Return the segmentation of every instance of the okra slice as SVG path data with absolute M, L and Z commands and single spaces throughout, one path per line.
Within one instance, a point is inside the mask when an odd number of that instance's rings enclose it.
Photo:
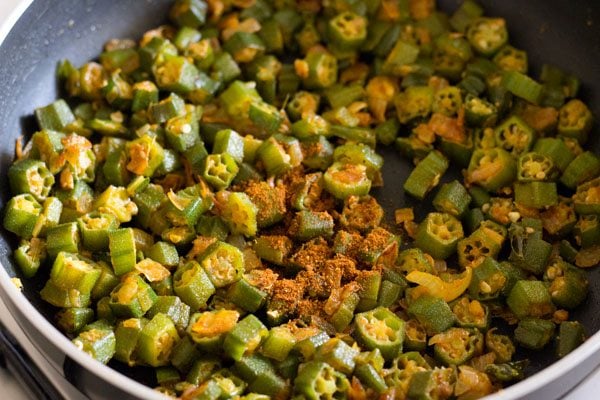
M 593 123 L 593 115 L 585 103 L 578 99 L 572 99 L 561 107 L 559 114 L 559 120 L 557 129 L 559 134 L 565 137 L 575 138 L 582 144 L 586 142 Z
M 519 318 L 530 317 L 540 317 L 551 314 L 555 309 L 550 295 L 546 287 L 543 282 L 534 280 L 529 281 L 525 280 L 519 280 L 512 289 L 506 301 L 512 312 Z
M 229 129 L 217 131 L 214 141 L 213 148 L 213 153 L 217 154 L 222 153 L 228 153 L 237 163 L 241 163 L 244 159 L 244 149 L 245 143 L 243 138 L 236 131 Z
M 150 309 L 146 312 L 146 317 L 153 318 L 157 313 L 162 313 L 168 316 L 173 322 L 180 333 L 184 332 L 190 319 L 190 307 L 181 300 L 178 296 L 170 295 L 159 295 L 156 301 Z
M 86 325 L 92 322 L 94 318 L 94 312 L 91 308 L 81 307 L 76 307 L 72 308 L 67 308 L 60 311 L 56 316 L 57 324 L 62 331 L 71 334 L 77 333 Z
M 138 206 L 130 198 L 125 187 L 116 187 L 111 185 L 94 199 L 93 206 L 94 210 L 104 213 L 110 213 L 116 216 L 121 223 L 131 221 L 132 217 L 138 213 Z
M 589 214 L 597 214 L 600 210 L 600 179 L 596 178 L 577 186 L 576 193 L 572 196 L 574 208 L 578 215 Z
M 122 228 L 111 231 L 108 233 L 110 257 L 114 272 L 119 276 L 134 270 L 136 262 L 136 252 L 134 232 L 132 228 Z
M 137 355 L 141 361 L 153 367 L 168 365 L 173 349 L 176 344 L 180 339 L 173 321 L 169 317 L 162 313 L 158 313 L 143 327 L 139 335 L 137 349 Z
M 129 157 L 129 162 L 127 165 L 127 169 L 134 174 L 148 177 L 152 176 L 163 161 L 164 157 L 164 148 L 155 140 L 157 139 L 149 136 L 144 136 L 140 138 L 132 141 L 127 144 L 127 150 Z
M 248 63 L 264 53 L 265 49 L 265 45 L 260 36 L 254 33 L 241 31 L 237 31 L 223 43 L 224 50 L 231 54 L 234 60 L 239 63 Z
M 249 312 L 255 312 L 263 306 L 267 297 L 267 293 L 255 286 L 249 283 L 246 279 L 242 278 L 230 286 L 227 292 L 227 297 L 236 305 Z
M 560 178 L 560 182 L 567 187 L 571 189 L 575 189 L 579 185 L 597 176 L 600 171 L 600 159 L 593 153 L 589 151 L 585 151 L 574 158 L 568 165 Z
M 257 156 L 264 166 L 268 176 L 278 176 L 301 164 L 303 157 L 301 146 L 299 141 L 292 137 L 280 135 L 274 135 L 265 140 L 257 150 Z
M 333 235 L 334 221 L 332 216 L 327 211 L 319 212 L 307 210 L 296 212 L 295 216 L 290 225 L 289 232 L 292 237 L 300 241 L 307 241 L 319 237 L 330 237 Z
M 413 374 L 409 385 L 407 395 L 411 398 L 447 398 L 452 391 L 456 380 L 456 370 L 452 368 L 434 368 L 433 370 L 425 371 L 418 371 Z
M 474 151 L 467 170 L 466 181 L 470 183 L 474 183 L 491 192 L 496 191 L 501 188 L 509 185 L 513 182 L 516 175 L 517 169 L 516 161 L 507 151 L 502 148 L 497 147 L 489 149 L 478 149 Z
M 413 170 L 405 182 L 403 187 L 406 192 L 418 199 L 422 200 L 428 192 L 436 186 L 437 186 L 441 178 L 448 168 L 449 164 L 447 158 L 437 151 L 432 151 L 421 161 L 417 165 Z
M 363 313 L 356 314 L 354 323 L 357 341 L 370 350 L 378 349 L 386 360 L 390 360 L 397 356 L 402 350 L 402 345 L 404 340 L 405 324 L 406 323 L 388 309 L 383 307 L 379 307 Z
M 415 240 L 415 245 L 422 250 L 437 259 L 446 259 L 456 251 L 456 247 L 459 240 L 464 237 L 462 226 L 459 220 L 449 214 L 441 213 L 429 213 L 425 219 L 419 225 Z
M 435 334 L 445 331 L 453 325 L 455 321 L 455 317 L 449 305 L 442 299 L 427 295 L 423 295 L 410 304 L 408 310 L 409 315 L 417 319 L 423 326 L 429 334 Z
M 200 313 L 196 313 L 191 316 L 187 330 L 188 334 L 196 344 L 201 351 L 206 352 L 218 353 L 221 349 L 226 335 L 234 328 L 238 321 L 239 317 L 239 312 L 232 310 L 218 310 L 214 311 L 207 311 Z
M 337 371 L 331 366 L 324 362 L 310 361 L 299 366 L 298 374 L 294 380 L 294 388 L 297 394 L 301 395 L 310 400 L 317 400 L 323 398 L 336 398 L 342 396 L 346 393 L 350 386 L 348 379 L 343 373 Z
M 48 169 L 43 161 L 30 159 L 21 159 L 10 166 L 8 173 L 8 177 L 12 195 L 16 195 L 24 193 L 28 193 L 35 197 L 40 202 L 45 200 L 49 195 L 55 180 L 53 175 Z
M 148 319 L 144 318 L 129 318 L 118 322 L 115 328 L 115 338 L 116 342 L 114 359 L 118 360 L 131 366 L 138 364 L 137 351 L 138 340 L 142 330 L 148 322 Z
M 233 192 L 224 194 L 224 204 L 221 205 L 222 209 L 221 214 L 222 219 L 226 222 L 232 234 L 236 234 L 243 235 L 247 237 L 251 237 L 255 236 L 258 228 L 257 221 L 257 207 L 246 193 L 238 192 Z
M 69 222 L 49 228 L 46 233 L 47 249 L 48 256 L 52 259 L 56 257 L 61 252 L 79 253 L 79 245 L 81 240 L 79 230 L 76 222 Z
M 129 318 L 133 317 L 138 318 L 143 316 L 152 306 L 157 301 L 157 296 L 153 289 L 146 283 L 142 277 L 134 273 L 130 273 L 123 276 L 120 284 L 115 287 L 111 292 L 109 306 L 115 316 Z
M 206 272 L 213 285 L 218 288 L 228 285 L 240 279 L 244 271 L 243 260 L 243 256 L 240 250 L 233 246 L 223 242 L 217 241 L 207 248 L 205 252 L 200 256 L 199 263 Z
M 42 211 L 42 205 L 30 194 L 25 193 L 15 196 L 10 199 L 6 205 L 3 223 L 5 229 L 12 232 L 25 239 L 29 239 L 32 238 L 38 219 Z
M 64 252 L 60 252 L 55 259 L 50 272 L 50 280 L 58 287 L 68 290 L 75 290 L 81 294 L 86 295 L 90 295 L 94 287 L 100 276 L 101 272 L 96 263 L 91 260 L 77 254 Z
M 456 318 L 457 326 L 464 328 L 476 328 L 483 331 L 487 329 L 491 320 L 489 309 L 486 305 L 477 300 L 471 300 L 466 296 L 460 298 L 451 305 L 452 310 Z
M 46 243 L 43 239 L 33 238 L 29 240 L 22 239 L 19 246 L 15 251 L 13 256 L 23 275 L 27 278 L 33 277 L 37 272 L 43 261 L 44 262 L 47 256 Z
M 401 124 L 405 124 L 413 120 L 426 117 L 430 114 L 433 103 L 433 90 L 426 86 L 412 86 L 396 95 L 394 102 L 397 113 L 397 117 Z
M 371 182 L 367 176 L 367 167 L 363 165 L 335 162 L 327 170 L 323 176 L 324 180 L 324 188 L 333 195 L 338 198 L 343 200 L 352 195 L 366 195 L 369 191 L 371 186 Z
M 267 329 L 258 318 L 251 314 L 250 314 L 238 322 L 232 330 L 226 334 L 223 344 L 223 349 L 226 355 L 238 362 L 244 355 L 252 354 L 260 345 L 261 341 L 269 334 Z
M 204 159 L 202 170 L 202 175 L 206 181 L 218 190 L 224 189 L 228 187 L 238 173 L 239 169 L 234 158 L 229 153 L 224 153 L 220 154 L 211 154 L 207 156 Z
M 496 329 L 497 328 L 493 328 L 486 332 L 485 337 L 485 342 L 486 350 L 495 354 L 497 362 L 504 363 L 511 361 L 512 357 L 516 350 L 515 346 L 509 336 L 504 335 L 495 333 Z
M 558 197 L 557 186 L 555 182 L 534 182 L 514 183 L 515 202 L 527 207 L 539 209 L 545 208 L 554 205 L 558 204 Z
M 548 266 L 544 274 L 544 279 L 549 285 L 548 290 L 554 304 L 561 308 L 570 310 L 576 307 L 584 301 L 589 291 L 589 283 L 588 279 L 583 271 L 579 269 L 559 258 L 552 261 Z
M 535 131 L 530 127 L 518 116 L 511 116 L 495 128 L 494 130 L 496 142 L 498 146 L 510 152 L 513 156 L 518 156 L 528 151 L 535 140 Z
M 173 276 L 173 285 L 175 293 L 187 304 L 190 306 L 193 311 L 206 308 L 208 300 L 215 292 L 215 288 L 204 269 L 195 261 L 191 261 L 180 265 Z
M 552 321 L 535 318 L 527 318 L 520 321 L 514 333 L 516 342 L 522 346 L 529 349 L 540 350 L 548 344 L 554 336 L 555 329 L 555 325 Z
M 579 321 L 562 321 L 559 326 L 557 349 L 557 354 L 560 359 L 582 344 L 586 336 L 584 327 Z
M 473 272 L 473 276 L 469 288 L 469 293 L 472 298 L 478 300 L 488 300 L 497 298 L 502 292 L 508 280 L 504 272 L 500 267 L 499 263 L 494 259 L 490 257 L 486 257 Z
M 331 338 L 317 349 L 314 359 L 318 361 L 322 361 L 326 362 L 337 370 L 349 376 L 353 371 L 357 361 L 355 360 L 359 353 L 359 351 L 338 338 Z
M 434 354 L 438 360 L 446 366 L 463 364 L 481 352 L 483 348 L 483 336 L 477 329 L 457 328 L 453 327 L 430 338 L 428 344 L 434 346 Z
M 304 59 L 295 60 L 294 66 L 296 73 L 302 80 L 304 86 L 308 89 L 323 89 L 331 86 L 337 81 L 338 73 L 338 63 L 336 57 L 326 51 L 315 51 L 309 51 Z
M 437 211 L 450 214 L 459 218 L 465 213 L 472 199 L 466 188 L 462 184 L 455 180 L 442 186 L 434 198 L 433 204 Z
M 263 355 L 271 359 L 281 362 L 288 358 L 289 354 L 296 344 L 296 339 L 290 330 L 285 325 L 271 328 L 268 335 L 261 346 L 260 351 Z
M 100 320 L 94 323 L 87 325 L 81 333 L 75 338 L 72 341 L 74 345 L 94 358 L 104 364 L 107 364 L 114 355 L 116 343 L 113 327 L 104 321 Z
M 96 212 L 91 212 L 77 219 L 80 234 L 82 239 L 83 247 L 92 251 L 100 251 L 108 249 L 109 245 L 109 232 L 113 230 L 117 229 L 119 223 L 115 216 L 112 214 Z
M 503 46 L 505 45 L 508 39 L 508 32 L 506 26 L 506 21 L 502 18 L 491 18 L 479 17 L 470 24 L 466 34 L 470 43 L 477 52 L 487 57 L 491 56 Z

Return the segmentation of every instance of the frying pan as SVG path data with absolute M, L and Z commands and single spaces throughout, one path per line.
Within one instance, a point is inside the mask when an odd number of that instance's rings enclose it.
M 144 31 L 165 22 L 170 0 L 37 0 L 22 5 L 15 18 L 20 16 L 0 47 L 0 207 L 4 206 L 8 198 L 7 170 L 13 159 L 15 140 L 21 135 L 30 136 L 37 128 L 32 112 L 34 108 L 49 104 L 61 94 L 55 76 L 56 62 L 68 57 L 76 66 L 96 57 L 105 41 L 112 38 L 139 38 Z M 600 114 L 600 3 L 582 0 L 555 0 L 503 1 L 481 0 L 487 14 L 507 18 L 512 44 L 528 51 L 532 73 L 537 74 L 542 63 L 548 62 L 575 73 L 583 82 L 581 96 L 591 107 L 596 116 Z M 154 385 L 152 369 L 138 368 L 131 369 L 117 363 L 104 366 L 77 349 L 51 323 L 55 311 L 37 296 L 45 277 L 26 282 L 22 293 L 16 289 L 9 278 L 20 277 L 10 256 L 17 243 L 13 234 L 0 230 L 0 295 L 30 340 L 55 369 L 83 393 L 93 399 L 158 399 L 164 397 L 143 384 Z M 600 296 L 600 270 L 596 268 L 589 272 L 590 294 L 585 304 L 572 314 L 583 323 L 591 336 L 585 343 L 562 360 L 556 362 L 550 351 L 542 353 L 523 353 L 518 356 L 530 358 L 529 378 L 489 397 L 489 399 L 557 399 L 582 379 L 600 363 Z M 391 149 L 382 148 L 386 161 L 383 172 L 386 185 L 374 193 L 391 216 L 391 210 L 407 204 L 416 206 L 418 215 L 424 212 L 424 206 L 404 197 L 402 185 L 410 170 L 409 164 Z M 439 0 L 441 10 L 450 12 L 457 7 L 459 0 Z M 594 149 L 599 150 L 599 129 L 596 125 L 591 136 Z

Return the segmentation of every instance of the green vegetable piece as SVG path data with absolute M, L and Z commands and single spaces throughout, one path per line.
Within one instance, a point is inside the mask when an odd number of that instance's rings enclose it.
M 69 308 L 61 310 L 56 316 L 57 323 L 60 329 L 64 332 L 73 334 L 78 332 L 86 325 L 92 322 L 94 317 L 94 311 L 90 308 L 76 308 Z
M 229 153 L 223 153 L 221 154 L 210 154 L 204 159 L 203 176 L 205 180 L 219 190 L 227 188 L 229 186 L 239 170 L 234 158 Z
M 559 329 L 557 347 L 557 354 L 560 359 L 572 351 L 584 342 L 585 338 L 585 330 L 582 324 L 577 321 L 564 321 L 559 324 Z
M 408 314 L 417 319 L 423 326 L 426 330 L 428 334 L 434 334 L 443 332 L 452 326 L 455 321 L 455 317 L 447 303 L 442 299 L 427 295 L 424 295 L 415 300 L 409 305 Z
M 459 218 L 466 212 L 472 199 L 465 187 L 456 180 L 443 185 L 437 193 L 433 200 L 434 207 L 440 212 L 447 213 Z
M 405 329 L 405 323 L 398 317 L 388 309 L 383 307 L 379 307 L 363 313 L 356 314 L 355 319 L 356 337 L 358 342 L 370 350 L 378 349 L 386 360 L 390 360 L 401 353 L 404 339 Z
M 337 371 L 331 366 L 326 363 L 317 361 L 311 361 L 300 365 L 298 373 L 294 381 L 294 388 L 297 393 L 310 400 L 316 400 L 324 398 L 337 398 L 342 396 L 346 393 L 350 386 L 348 379 L 342 373 Z
M 25 194 L 31 194 L 38 201 L 44 201 L 49 195 L 55 180 L 53 175 L 42 161 L 29 159 L 23 159 L 12 164 L 8 172 L 8 176 L 12 195 Z
M 514 180 L 516 175 L 516 161 L 507 151 L 501 148 L 493 148 L 489 149 L 478 149 L 474 151 L 469 164 L 466 178 L 468 182 L 477 184 L 488 191 L 496 191 L 501 188 L 511 184 Z
M 116 275 L 119 276 L 131 271 L 135 268 L 136 260 L 136 253 L 134 233 L 133 228 L 122 228 L 120 229 L 116 229 L 108 233 L 110 255 L 113 268 Z
M 364 196 L 368 193 L 371 187 L 371 181 L 367 175 L 367 166 L 360 164 L 354 164 L 338 162 L 334 162 L 323 175 L 323 180 L 324 188 L 336 198 L 343 200 L 352 195 Z
M 295 67 L 298 74 L 302 79 L 304 86 L 308 89 L 323 89 L 331 86 L 337 81 L 338 71 L 338 63 L 335 56 L 327 52 L 312 51 L 308 53 L 303 60 L 296 61 Z
M 182 27 L 197 28 L 201 26 L 205 23 L 208 6 L 203 0 L 176 0 L 170 10 L 169 16 L 178 26 Z
M 44 107 L 37 108 L 35 111 L 35 116 L 39 126 L 43 130 L 65 131 L 67 127 L 75 121 L 75 117 L 69 106 L 64 99 L 60 99 Z
M 261 341 L 269 334 L 267 329 L 258 318 L 251 314 L 250 314 L 236 324 L 234 328 L 225 336 L 223 347 L 225 354 L 237 361 L 241 360 L 243 356 L 253 353 L 260 345 Z
M 144 279 L 134 273 L 122 276 L 121 283 L 114 288 L 110 295 L 110 299 L 109 306 L 115 316 L 129 318 L 134 317 L 139 318 L 147 312 L 157 300 L 157 295 Z
M 516 116 L 511 116 L 495 128 L 494 131 L 496 142 L 498 146 L 510 152 L 513 156 L 518 156 L 528 151 L 532 146 L 535 139 L 535 133 L 532 128 L 527 125 L 522 119 Z
M 49 228 L 46 233 L 47 249 L 48 256 L 53 259 L 61 252 L 78 253 L 80 241 L 81 241 L 78 227 L 76 222 L 71 222 L 62 224 Z
M 540 209 L 555 205 L 558 203 L 558 196 L 556 182 L 528 182 L 524 183 L 514 183 L 515 200 L 514 201 L 527 207 Z
M 153 367 L 163 366 L 168 364 L 172 351 L 177 341 L 180 339 L 174 324 L 169 317 L 162 313 L 158 313 L 143 327 L 139 335 L 138 342 L 137 354 L 141 361 Z
M 426 194 L 438 184 L 440 179 L 449 167 L 449 162 L 442 154 L 436 151 L 432 151 L 415 167 L 405 182 L 403 187 L 406 192 L 420 200 L 424 198 Z
M 127 165 L 127 169 L 134 174 L 149 177 L 153 176 L 158 167 L 160 166 L 164 158 L 164 148 L 155 140 L 157 139 L 149 136 L 144 136 L 140 138 L 132 141 L 127 144 L 127 149 L 130 161 Z
M 218 310 L 214 311 L 207 311 L 199 313 L 194 313 L 191 317 L 187 329 L 187 333 L 192 339 L 203 353 L 206 352 L 216 353 L 221 350 L 225 336 L 233 329 L 238 321 L 239 315 L 238 311 L 228 310 Z
M 5 212 L 3 224 L 5 229 L 12 232 L 25 239 L 30 239 L 33 235 L 38 219 L 38 218 L 42 211 L 42 207 L 36 199 L 30 194 L 21 194 L 11 198 L 8 202 L 5 208 Z
M 539 104 L 542 98 L 543 92 L 543 87 L 542 85 L 523 73 L 515 70 L 510 70 L 505 72 L 502 78 L 501 84 L 510 92 L 514 94 L 514 95 L 534 104 Z
M 555 309 L 550 295 L 543 282 L 534 280 L 530 281 L 524 280 L 519 280 L 512 289 L 506 301 L 512 312 L 519 318 L 530 317 L 542 317 L 551 314 Z
M 230 285 L 230 286 L 227 292 L 227 298 L 239 307 L 249 312 L 257 312 L 264 304 L 267 297 L 267 293 L 249 283 L 246 279 L 243 278 Z
M 560 182 L 567 187 L 574 190 L 578 184 L 579 185 L 597 176 L 600 171 L 600 160 L 596 155 L 589 151 L 585 151 L 573 159 L 564 170 L 563 174 L 560 178 Z
M 291 223 L 289 230 L 290 234 L 296 239 L 300 241 L 307 241 L 319 237 L 330 237 L 333 235 L 334 221 L 332 216 L 327 211 L 320 212 L 304 210 L 296 213 L 294 218 Z
M 159 313 L 165 314 L 167 316 L 172 320 L 179 332 L 183 332 L 188 325 L 190 318 L 190 308 L 187 304 L 183 303 L 179 297 L 167 295 L 159 295 L 156 301 L 151 308 L 147 311 L 146 315 L 148 318 L 152 318 Z
M 82 332 L 75 338 L 72 341 L 74 345 L 91 356 L 95 359 L 104 364 L 107 364 L 113 356 L 115 352 L 116 341 L 112 326 L 108 325 L 105 321 L 100 320 L 95 323 L 86 326 Z
M 586 142 L 593 123 L 593 115 L 587 106 L 580 100 L 576 99 L 572 99 L 560 108 L 558 125 L 557 129 L 559 134 L 563 136 L 576 139 L 582 144 Z
M 446 259 L 456 251 L 458 241 L 464 237 L 463 229 L 461 223 L 456 218 L 449 214 L 441 213 L 429 213 L 425 219 L 419 225 L 415 240 L 415 245 L 422 250 L 437 259 Z
M 520 321 L 519 324 L 515 330 L 515 341 L 522 346 L 529 349 L 539 350 L 545 347 L 550 342 L 554 335 L 555 329 L 555 324 L 551 321 L 535 318 L 528 318 Z
M 457 365 L 462 365 L 472 358 L 482 350 L 484 338 L 478 329 L 458 328 L 453 327 L 432 337 L 429 341 L 429 345 L 434 344 L 434 354 L 437 359 L 446 366 Z
M 243 255 L 239 249 L 229 244 L 218 241 L 208 247 L 200 257 L 199 262 L 213 284 L 217 288 L 226 286 L 240 279 L 244 271 L 243 262 Z
M 215 292 L 215 288 L 204 269 L 195 261 L 190 261 L 179 266 L 173 277 L 173 284 L 175 293 L 187 304 L 190 306 L 192 311 L 206 308 L 208 300 Z
M 505 20 L 501 18 L 486 18 L 482 17 L 474 20 L 469 26 L 466 34 L 471 46 L 479 53 L 487 57 L 491 56 L 498 51 L 501 47 L 505 45 L 508 39 L 508 34 Z

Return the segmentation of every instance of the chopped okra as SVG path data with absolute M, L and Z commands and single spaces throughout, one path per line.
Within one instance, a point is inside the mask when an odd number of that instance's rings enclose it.
M 519 349 L 553 349 L 559 359 L 586 340 L 584 326 L 569 315 L 585 302 L 591 287 L 585 268 L 600 264 L 600 157 L 586 145 L 595 120 L 590 107 L 577 97 L 581 82 L 567 71 L 545 64 L 539 76 L 528 74 L 528 54 L 509 36 L 510 20 L 488 15 L 476 0 L 466 0 L 448 16 L 431 0 L 374 1 L 174 0 L 167 25 L 147 32 L 139 41 L 110 42 L 96 61 L 77 67 L 64 60 L 57 73 L 66 96 L 33 111 L 39 128 L 17 152 L 17 158 L 7 172 L 11 197 L 4 208 L 3 227 L 20 238 L 13 254 L 19 275 L 42 287 L 38 296 L 57 309 L 55 323 L 78 347 L 99 361 L 154 368 L 159 391 L 185 399 L 332 399 L 359 398 L 477 399 L 524 378 L 528 362 Z M 382 145 L 395 148 L 406 161 L 405 181 L 391 181 L 390 163 L 381 154 Z M 380 198 L 379 186 L 395 185 L 407 200 L 394 214 L 383 208 L 401 198 Z

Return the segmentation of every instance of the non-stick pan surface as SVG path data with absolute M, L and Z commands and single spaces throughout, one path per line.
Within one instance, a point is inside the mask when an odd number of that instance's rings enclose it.
M 112 38 L 139 38 L 144 31 L 165 21 L 170 0 L 35 0 L 24 13 L 0 47 L 0 207 L 4 206 L 9 197 L 6 173 L 13 159 L 15 139 L 24 133 L 26 138 L 38 129 L 32 113 L 34 108 L 48 104 L 61 95 L 55 76 L 56 63 L 68 57 L 76 66 L 96 57 L 105 41 Z M 555 0 L 503 1 L 481 0 L 487 14 L 507 18 L 512 44 L 528 51 L 531 69 L 535 76 L 543 62 L 551 63 L 577 74 L 583 82 L 581 96 L 591 107 L 596 116 L 600 115 L 600 8 L 600 2 Z M 25 281 L 24 297 L 1 293 L 11 310 L 37 347 L 79 388 L 93 397 L 102 398 L 129 397 L 137 388 L 132 383 L 96 372 L 105 370 L 102 366 L 64 355 L 72 350 L 66 340 L 50 340 L 49 325 L 36 322 L 37 314 L 25 303 L 26 299 L 51 322 L 56 311 L 39 299 L 38 292 L 46 278 L 43 273 L 36 281 Z M 425 211 L 424 206 L 404 197 L 402 185 L 410 170 L 409 162 L 399 157 L 393 149 L 380 149 L 385 155 L 384 178 L 385 186 L 374 193 L 391 216 L 395 208 L 407 205 L 415 206 L 419 215 Z M 564 362 L 565 373 L 562 381 L 554 380 L 529 398 L 548 398 L 557 397 L 584 376 L 596 363 L 591 356 L 600 346 L 588 342 L 588 348 L 577 353 L 570 364 Z M 575 311 L 573 317 L 583 322 L 590 334 L 600 331 L 600 268 L 590 270 L 590 295 L 585 304 Z M 13 265 L 11 254 L 16 245 L 15 236 L 1 229 L 0 236 L 0 263 L 10 277 L 19 276 Z M 532 360 L 528 375 L 542 370 L 556 360 L 549 350 L 543 353 L 522 353 Z M 116 362 L 113 367 L 147 384 L 152 384 L 153 375 L 149 369 L 129 369 Z M 442 10 L 450 12 L 459 4 L 458 0 L 442 0 L 438 2 Z M 520 396 L 535 385 L 518 384 L 522 390 L 505 391 L 505 395 Z M 591 135 L 595 151 L 599 152 L 599 128 L 596 124 Z M 551 370 L 546 370 L 532 378 L 541 381 Z M 0 273 L 0 286 L 7 287 L 7 277 Z

